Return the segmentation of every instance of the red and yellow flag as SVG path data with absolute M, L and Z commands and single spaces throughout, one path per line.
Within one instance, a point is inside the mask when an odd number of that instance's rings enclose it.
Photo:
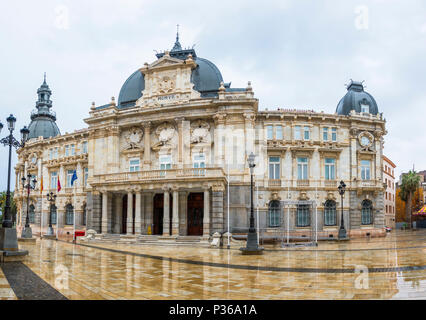
M 42 193 L 44 189 L 43 184 L 43 175 L 41 178 L 41 182 L 40 187 Z
M 58 175 L 58 179 L 57 190 L 59 193 L 61 190 L 61 185 L 60 180 Z

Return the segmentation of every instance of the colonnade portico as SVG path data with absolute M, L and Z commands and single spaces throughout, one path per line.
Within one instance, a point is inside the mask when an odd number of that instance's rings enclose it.
M 211 212 L 211 186 L 204 186 L 200 188 L 179 188 L 175 186 L 166 185 L 157 189 L 144 189 L 140 187 L 130 188 L 123 190 L 113 190 L 101 189 L 100 228 L 100 233 L 105 234 L 140 235 L 153 235 L 167 237 L 172 237 L 192 235 L 196 235 L 202 237 L 209 237 L 213 232 L 211 223 L 212 221 Z M 191 203 L 188 203 L 188 197 L 195 194 L 197 198 L 191 197 Z M 195 200 L 196 204 L 195 209 L 189 208 Z M 154 203 L 155 199 L 163 200 Z M 162 207 L 159 207 L 158 203 L 162 203 Z M 193 229 L 189 230 L 189 224 Z M 158 222 L 162 222 L 160 227 Z

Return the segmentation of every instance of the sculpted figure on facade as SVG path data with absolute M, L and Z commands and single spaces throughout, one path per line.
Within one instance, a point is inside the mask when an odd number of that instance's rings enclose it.
M 126 150 L 131 149 L 138 149 L 142 148 L 143 142 L 142 144 L 144 133 L 142 129 L 137 127 L 135 127 L 123 132 L 123 142 L 122 149 Z
M 191 123 L 191 144 L 210 143 L 210 126 L 206 121 L 200 120 L 198 120 Z

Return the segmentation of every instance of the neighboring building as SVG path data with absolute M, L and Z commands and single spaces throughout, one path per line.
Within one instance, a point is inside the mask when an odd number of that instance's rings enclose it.
M 395 228 L 395 224 L 396 202 L 395 198 L 396 192 L 396 188 L 395 181 L 394 170 L 396 166 L 390 159 L 383 155 L 383 181 L 386 186 L 384 199 L 385 213 L 385 225 L 389 227 Z
M 284 227 L 279 200 L 315 200 L 319 219 L 315 219 L 313 210 L 301 203 L 291 205 L 291 228 L 306 232 L 318 221 L 319 236 L 337 236 L 340 220 L 340 197 L 337 187 L 341 179 L 347 186 L 344 202 L 345 225 L 351 237 L 369 235 L 380 236 L 385 234 L 383 167 L 383 138 L 386 133 L 384 120 L 373 97 L 365 91 L 362 83 L 351 81 L 334 114 L 313 111 L 289 110 L 260 111 L 250 83 L 244 88 L 231 88 L 230 83 L 224 83 L 220 71 L 212 62 L 197 56 L 195 49 L 182 49 L 178 38 L 173 49 L 156 55 L 157 60 L 140 68 L 129 77 L 121 89 L 117 104 L 114 99 L 107 105 L 91 107 L 89 117 L 85 119 L 88 128 L 62 135 L 54 124 L 55 119 L 51 113 L 50 91 L 45 82 L 39 91 L 38 111 L 32 121 L 40 121 L 42 113 L 44 122 L 30 127 L 32 139 L 18 152 L 19 160 L 16 169 L 18 217 L 21 225 L 25 217 L 25 196 L 19 182 L 21 177 L 28 173 L 34 174 L 39 182 L 30 200 L 35 230 L 40 223 L 40 212 L 43 212 L 43 229 L 47 227 L 49 212 L 59 229 L 59 235 L 70 232 L 75 218 L 77 229 L 89 228 L 105 234 L 184 236 L 208 236 L 215 232 L 225 233 L 227 229 L 227 186 L 230 185 L 230 227 L 248 227 L 250 207 L 250 176 L 246 157 L 253 151 L 256 155 L 256 184 L 258 191 L 260 226 L 267 233 Z M 56 192 L 59 178 L 62 186 L 54 206 L 50 206 L 44 195 L 49 191 Z M 70 185 L 74 169 L 78 177 L 75 188 Z M 44 192 L 40 194 L 40 181 L 43 176 Z

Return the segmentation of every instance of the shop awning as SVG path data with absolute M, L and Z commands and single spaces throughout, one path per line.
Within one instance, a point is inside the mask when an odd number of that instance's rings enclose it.
M 413 214 L 415 215 L 420 215 L 424 216 L 422 215 L 426 216 L 426 205 L 424 206 L 418 211 Z

